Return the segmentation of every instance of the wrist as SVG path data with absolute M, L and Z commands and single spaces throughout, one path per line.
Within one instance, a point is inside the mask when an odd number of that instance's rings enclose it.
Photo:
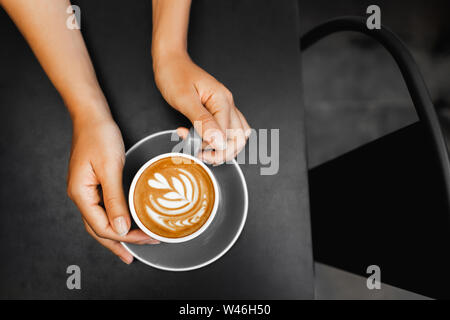
M 108 105 L 105 98 L 96 100 L 97 99 L 86 101 L 80 102 L 82 101 L 76 102 L 75 106 L 71 103 L 67 104 L 71 117 L 74 128 L 78 128 L 90 126 L 95 126 L 101 123 L 114 122 Z
M 181 46 L 172 46 L 152 45 L 152 55 L 153 69 L 156 73 L 158 67 L 162 66 L 167 63 L 173 61 L 185 59 L 190 59 L 189 55 L 186 49 Z

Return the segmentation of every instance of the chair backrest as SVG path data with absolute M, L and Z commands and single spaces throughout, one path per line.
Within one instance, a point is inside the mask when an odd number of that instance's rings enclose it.
M 310 31 L 302 37 L 300 47 L 304 50 L 323 37 L 337 31 L 358 31 L 369 35 L 380 42 L 392 55 L 397 62 L 406 82 L 420 121 L 312 169 L 309 173 L 314 260 L 365 276 L 368 265 L 380 266 L 383 282 L 432 297 L 449 298 L 450 276 L 446 275 L 450 269 L 450 163 L 445 141 L 433 104 L 420 72 L 411 55 L 399 39 L 385 27 L 379 30 L 368 30 L 363 18 L 345 17 L 332 20 Z

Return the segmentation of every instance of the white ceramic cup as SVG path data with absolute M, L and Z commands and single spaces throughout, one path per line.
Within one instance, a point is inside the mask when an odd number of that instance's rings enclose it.
M 190 155 L 182 153 L 166 153 L 157 156 L 148 161 L 141 167 L 133 178 L 129 192 L 129 196 L 128 199 L 130 211 L 135 222 L 142 231 L 153 238 L 165 243 L 179 243 L 194 239 L 204 232 L 212 222 L 217 212 L 219 201 L 219 186 L 211 170 L 200 160 Z M 139 219 L 134 206 L 134 192 L 138 181 L 143 172 L 151 165 L 160 159 L 174 157 L 174 156 L 181 157 L 192 161 L 200 165 L 207 173 L 213 184 L 215 200 L 212 211 L 206 222 L 195 232 L 186 236 L 178 238 L 168 238 L 154 233 L 145 226 Z

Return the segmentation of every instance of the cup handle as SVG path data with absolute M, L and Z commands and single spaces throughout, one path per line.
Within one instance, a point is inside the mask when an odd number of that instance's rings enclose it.
M 196 157 L 200 150 L 201 150 L 202 144 L 202 140 L 200 136 L 198 134 L 192 126 L 189 131 L 189 133 L 186 139 L 184 141 L 183 139 L 183 144 L 182 149 L 183 153 Z

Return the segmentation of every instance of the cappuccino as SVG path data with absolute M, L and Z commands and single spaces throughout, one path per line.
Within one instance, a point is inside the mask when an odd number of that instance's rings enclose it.
M 218 194 L 210 172 L 201 164 L 183 155 L 169 154 L 158 159 L 146 167 L 136 178 L 132 199 L 135 213 L 140 222 L 150 231 L 154 234 L 166 238 L 181 238 L 189 236 L 200 230 L 208 220 L 213 212 L 217 209 L 216 198 Z

